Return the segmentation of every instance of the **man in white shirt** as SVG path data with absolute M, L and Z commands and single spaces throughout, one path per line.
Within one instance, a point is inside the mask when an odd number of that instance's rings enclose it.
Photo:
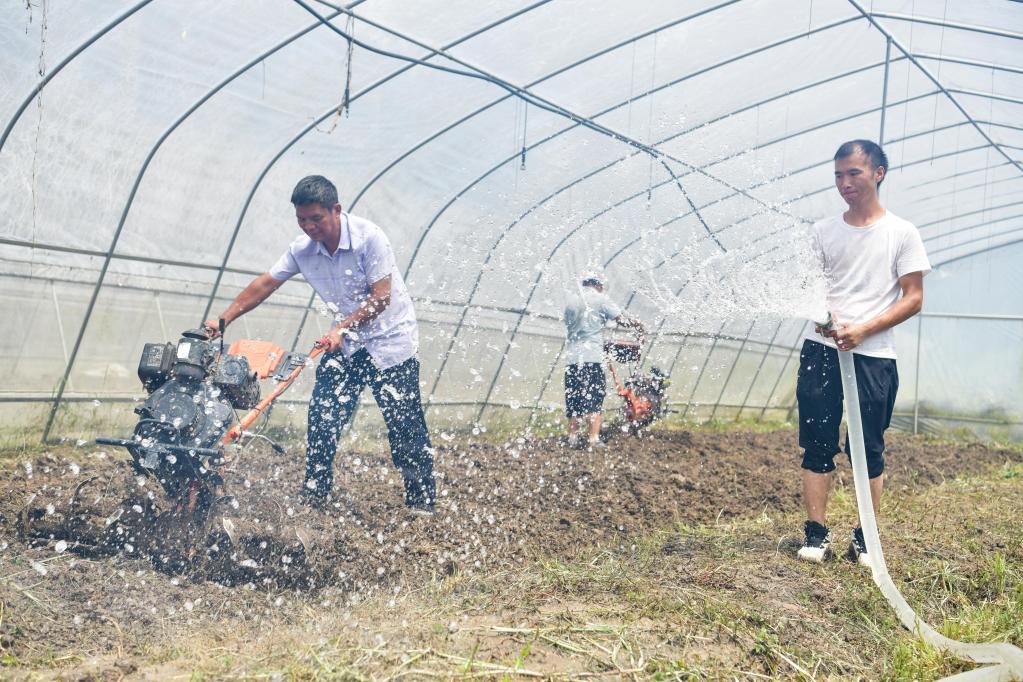
M 888 159 L 876 142 L 856 140 L 841 145 L 834 157 L 835 184 L 849 208 L 843 215 L 820 221 L 812 227 L 814 243 L 828 287 L 827 303 L 836 325 L 830 329 L 817 328 L 803 341 L 797 385 L 799 413 L 799 444 L 803 449 L 802 486 L 807 515 L 804 544 L 798 554 L 803 560 L 822 561 L 830 552 L 831 534 L 826 524 L 826 508 L 836 453 L 840 452 L 839 437 L 843 398 L 837 351 L 853 351 L 871 493 L 875 513 L 879 512 L 884 479 L 884 432 L 890 423 L 898 387 L 894 327 L 921 311 L 923 300 L 923 278 L 931 269 L 918 229 L 910 223 L 889 213 L 879 202 L 878 189 L 888 169 Z M 869 566 L 861 528 L 855 528 L 849 550 L 849 558 Z M 847 435 L 845 449 L 850 452 Z
M 303 236 L 296 238 L 270 271 L 255 278 L 220 316 L 227 324 L 260 304 L 292 276 L 301 273 L 325 303 L 337 310 L 333 326 L 327 336 L 329 345 L 317 369 L 308 415 L 306 478 L 300 497 L 315 506 L 327 502 L 333 479 L 333 462 L 340 433 L 350 421 L 362 390 L 369 385 L 386 422 L 393 463 L 403 474 L 406 506 L 416 513 L 433 514 L 435 498 L 432 447 L 419 394 L 418 327 L 412 301 L 396 263 L 389 241 L 381 229 L 369 221 L 343 212 L 335 186 L 322 176 L 309 176 L 298 182 L 291 199 Z M 217 318 L 205 322 L 208 330 L 217 331 Z
M 580 290 L 569 295 L 564 313 L 567 336 L 565 355 L 566 368 L 565 375 L 566 413 L 569 423 L 569 444 L 574 447 L 584 445 L 579 434 L 580 417 L 588 421 L 588 447 L 592 449 L 603 445 L 599 439 L 602 407 L 606 392 L 606 379 L 603 369 L 603 331 L 607 323 L 613 320 L 624 326 L 643 330 L 642 324 L 637 320 L 624 316 L 620 308 L 604 294 L 604 281 L 599 275 L 590 275 L 582 279 Z

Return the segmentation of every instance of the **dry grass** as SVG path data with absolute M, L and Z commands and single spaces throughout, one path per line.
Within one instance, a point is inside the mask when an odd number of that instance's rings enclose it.
M 25 618 L 68 620 L 62 594 L 45 589 L 37 566 L 0 562 L 0 677 L 18 679 L 341 679 L 364 680 L 413 679 L 933 679 L 971 667 L 925 646 L 901 628 L 862 568 L 843 560 L 812 566 L 794 559 L 802 519 L 796 514 L 758 515 L 724 523 L 671 527 L 649 535 L 592 547 L 568 557 L 535 556 L 484 575 L 436 574 L 432 580 L 401 584 L 388 591 L 355 596 L 328 589 L 313 593 L 275 592 L 225 588 L 183 613 L 181 602 L 190 590 L 127 561 L 89 561 L 54 554 L 50 568 L 115 583 L 148 596 L 150 604 L 177 605 L 177 612 L 155 613 L 141 632 L 120 624 L 129 618 L 109 608 L 95 610 L 111 635 L 69 648 L 58 641 L 37 642 L 15 654 L 9 645 Z M 892 575 L 922 617 L 947 635 L 973 641 L 1023 641 L 1023 537 L 1018 510 L 1023 494 L 1023 465 L 1009 464 L 986 474 L 925 487 L 889 491 L 882 533 Z M 840 488 L 834 497 L 830 521 L 844 539 L 855 520 L 852 490 Z

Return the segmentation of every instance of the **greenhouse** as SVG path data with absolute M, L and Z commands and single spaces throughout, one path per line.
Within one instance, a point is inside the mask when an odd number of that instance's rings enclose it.
M 211 676 L 548 678 L 898 678 L 936 679 L 971 667 L 940 647 L 922 653 L 878 592 L 859 609 L 876 612 L 878 635 L 853 628 L 849 657 L 793 637 L 785 619 L 818 621 L 826 606 L 808 606 L 768 577 L 747 585 L 725 546 L 757 547 L 756 516 L 770 526 L 766 552 L 797 583 L 784 533 L 800 536 L 797 380 L 803 341 L 827 311 L 825 278 L 814 252 L 813 223 L 847 209 L 836 187 L 835 150 L 847 140 L 874 140 L 888 153 L 878 201 L 917 228 L 929 262 L 922 311 L 894 327 L 899 383 L 888 435 L 895 516 L 878 518 L 897 584 L 931 574 L 946 598 L 913 582 L 906 599 L 946 637 L 1021 645 L 1023 561 L 1018 507 L 1023 456 L 1023 3 L 1016 0 L 648 0 L 627 4 L 570 0 L 352 0 L 227 0 L 21 0 L 0 5 L 0 312 L 7 321 L 0 343 L 0 472 L 8 502 L 0 516 L 0 664 L 107 677 Z M 393 285 L 406 287 L 418 326 L 418 387 L 437 470 L 435 532 L 399 520 L 400 457 L 389 453 L 376 385 L 363 395 L 337 451 L 335 482 L 356 513 L 302 525 L 272 483 L 235 523 L 256 538 L 273 510 L 275 531 L 295 526 L 302 557 L 329 541 L 332 570 L 298 588 L 243 567 L 230 580 L 187 572 L 195 554 L 146 562 L 121 537 L 114 557 L 69 559 L 77 540 L 49 529 L 28 543 L 29 520 L 44 529 L 63 499 L 73 511 L 99 482 L 142 472 L 139 452 L 101 439 L 131 438 L 153 388 L 142 375 L 149 344 L 175 344 L 231 308 L 301 235 L 291 194 L 300 179 L 315 174 L 334 182 L 343 214 L 379 226 L 394 252 Z M 568 591 L 558 598 L 586 612 L 563 626 L 446 602 L 419 635 L 383 604 L 420 610 L 424 581 L 448 580 L 476 596 L 475 576 L 520 568 L 540 560 L 547 578 L 515 574 L 530 594 L 591 580 L 610 595 L 625 593 L 613 576 L 638 571 L 652 585 L 683 584 L 712 602 L 725 592 L 777 593 L 787 608 L 696 620 L 690 641 L 582 606 L 605 598 Z M 342 315 L 298 273 L 223 331 L 224 343 L 267 342 L 294 359 L 294 386 L 234 435 L 241 446 L 228 471 L 300 486 L 316 345 Z M 565 453 L 566 305 L 595 281 L 615 305 L 646 332 L 609 327 L 606 338 L 637 349 L 609 380 L 603 408 L 607 453 L 583 467 Z M 174 662 L 174 669 L 152 668 L 153 633 L 217 624 L 209 606 L 224 585 L 235 587 L 232 628 L 291 627 L 302 608 L 336 611 L 334 624 L 318 623 L 331 644 L 291 660 L 258 636 L 260 663 Z M 629 374 L 657 380 L 656 422 L 635 427 L 622 386 Z M 942 523 L 945 506 L 973 514 L 942 530 L 928 565 L 918 555 L 930 543 L 905 507 Z M 95 582 L 131 588 L 123 573 L 160 586 L 115 608 Z M 842 455 L 835 514 L 856 515 L 853 479 Z M 29 586 L 56 577 L 94 596 L 82 605 Z M 93 619 L 106 634 L 86 642 L 77 623 L 50 627 L 37 612 Z M 980 599 L 1009 627 L 974 631 L 967 622 Z M 649 618 L 677 632 L 681 612 L 659 596 Z M 642 572 L 664 560 L 711 562 L 680 575 Z M 56 637 L 71 663 L 44 663 L 39 643 Z M 975 524 L 993 535 L 967 550 L 950 541 Z M 111 529 L 118 502 L 108 486 L 94 501 Z M 815 599 L 845 598 L 849 574 L 818 588 Z M 710 621 L 733 633 L 720 652 L 709 653 Z M 351 634 L 379 616 L 386 645 Z M 995 656 L 1003 679 L 1023 679 L 1023 669 Z M 549 648 L 546 659 L 515 657 L 532 643 Z M 734 523 L 726 537 L 685 530 Z M 200 583 L 186 600 L 171 574 Z M 225 515 L 220 544 L 240 542 Z M 54 503 L 37 518 L 26 510 L 52 494 Z M 580 560 L 588 536 L 602 552 Z

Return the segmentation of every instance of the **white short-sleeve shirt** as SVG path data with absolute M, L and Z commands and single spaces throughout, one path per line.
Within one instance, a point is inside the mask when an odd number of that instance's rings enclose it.
M 887 212 L 881 219 L 869 226 L 858 227 L 847 224 L 841 215 L 814 223 L 812 230 L 815 251 L 822 265 L 828 290 L 827 305 L 842 324 L 859 324 L 875 318 L 897 301 L 901 295 L 900 277 L 915 272 L 930 273 L 931 267 L 919 231 L 912 223 Z M 853 352 L 863 355 L 896 359 L 894 328 L 867 337 Z M 811 329 L 805 338 L 836 348 L 834 339 L 822 337 Z
M 569 294 L 564 313 L 567 335 L 565 358 L 565 364 L 599 363 L 603 362 L 603 331 L 607 323 L 621 315 L 621 309 L 604 294 L 591 287 L 583 286 L 580 291 Z
M 377 317 L 357 330 L 355 337 L 346 338 L 342 349 L 347 357 L 365 346 L 378 369 L 386 369 L 413 357 L 418 349 L 418 326 L 412 301 L 396 263 L 389 241 L 380 227 L 367 220 L 342 212 L 340 242 L 336 251 L 331 255 L 322 243 L 303 235 L 294 240 L 268 273 L 280 282 L 301 273 L 324 302 L 335 311 L 335 321 L 339 321 L 354 313 L 369 297 L 371 284 L 391 275 L 391 294 L 389 306 Z

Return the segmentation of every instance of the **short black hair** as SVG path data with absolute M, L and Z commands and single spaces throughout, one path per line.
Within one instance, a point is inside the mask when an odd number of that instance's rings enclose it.
M 587 277 L 581 281 L 582 286 L 592 286 L 590 287 L 599 286 L 603 286 L 603 282 L 599 278 L 595 277 Z
M 302 178 L 296 186 L 292 194 L 291 203 L 296 206 L 302 206 L 317 203 L 329 209 L 338 204 L 338 195 L 335 185 L 322 176 L 314 175 Z
M 876 170 L 879 167 L 883 167 L 886 175 L 889 168 L 889 164 L 887 156 L 880 145 L 872 141 L 863 139 L 856 139 L 842 144 L 838 149 L 834 156 L 835 162 L 839 159 L 848 157 L 859 151 L 863 152 L 871 164 L 871 168 Z M 882 180 L 877 183 L 879 188 L 884 179 L 882 176 Z

